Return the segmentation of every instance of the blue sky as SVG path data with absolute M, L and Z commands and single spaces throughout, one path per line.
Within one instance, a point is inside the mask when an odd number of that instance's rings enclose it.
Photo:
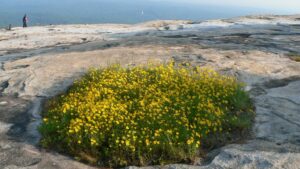
M 230 6 L 234 6 L 258 8 L 268 9 L 279 10 L 288 12 L 293 13 L 300 13 L 300 0 L 152 0 L 155 1 L 162 1 L 179 2 L 188 3 L 186 2 L 193 3 L 203 4 L 210 5 L 217 5 L 224 6 L 222 5 Z

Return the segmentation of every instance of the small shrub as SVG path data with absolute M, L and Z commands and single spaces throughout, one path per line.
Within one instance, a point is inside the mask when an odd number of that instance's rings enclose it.
M 107 166 L 116 167 L 131 165 L 146 165 L 188 161 L 199 155 L 199 150 L 210 134 L 218 137 L 218 133 L 225 133 L 250 127 L 253 116 L 251 109 L 251 103 L 248 95 L 243 89 L 243 85 L 234 78 L 223 76 L 209 69 L 187 66 L 175 66 L 172 62 L 166 65 L 150 65 L 125 68 L 116 65 L 101 69 L 92 69 L 80 80 L 75 82 L 69 91 L 49 101 L 43 114 L 44 118 L 40 130 L 43 137 L 41 143 L 44 147 L 57 149 L 72 154 L 78 159 Z

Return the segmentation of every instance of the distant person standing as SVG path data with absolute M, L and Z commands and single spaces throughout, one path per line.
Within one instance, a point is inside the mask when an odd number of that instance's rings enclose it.
M 8 30 L 10 30 L 8 31 L 12 30 L 12 25 L 10 23 L 7 29 Z
M 28 19 L 27 15 L 25 14 L 23 18 L 23 28 L 27 27 Z

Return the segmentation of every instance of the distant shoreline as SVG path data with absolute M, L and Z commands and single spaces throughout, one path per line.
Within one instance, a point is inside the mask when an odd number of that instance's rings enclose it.
M 254 15 L 250 15 L 240 16 L 236 17 L 215 19 L 199 20 L 182 20 L 178 19 L 162 20 L 151 20 L 143 22 L 133 23 L 86 23 L 88 24 L 84 23 L 64 24 L 50 24 L 32 25 L 28 24 L 30 28 L 31 27 L 38 27 L 57 26 L 76 25 L 121 25 L 128 25 L 126 26 L 139 25 L 150 24 L 156 22 L 180 21 L 184 22 L 195 23 L 200 23 L 214 21 L 223 21 L 227 22 L 228 21 L 230 22 L 241 19 L 262 19 L 266 20 L 274 18 L 282 17 L 283 18 L 291 18 L 295 20 L 299 20 L 300 22 L 300 12 L 299 14 L 285 15 L 278 15 L 274 14 L 260 15 L 261 14 Z M 0 26 L 0 30 L 4 30 L 8 28 L 9 25 L 5 26 Z M 20 25 L 16 26 L 12 25 L 12 28 L 21 28 L 21 26 Z M 256 23 L 259 24 L 261 23 Z
M 35 24 L 31 25 L 30 22 L 28 23 L 29 27 L 43 26 L 62 25 L 104 25 L 108 24 L 123 25 L 137 25 L 155 21 L 162 21 L 167 20 L 175 21 L 182 20 L 194 22 L 202 22 L 214 20 L 229 20 L 241 18 L 251 18 L 255 19 L 271 17 L 297 17 L 300 21 L 300 13 L 298 14 L 285 15 L 269 14 L 263 14 L 245 15 L 233 17 L 224 18 L 210 19 L 156 19 L 144 21 L 133 23 L 111 22 L 87 23 L 60 23 L 54 24 L 48 23 L 50 24 Z M 4 29 L 8 28 L 9 24 L 7 25 L 1 25 L 0 23 L 0 29 Z M 21 27 L 21 22 L 17 25 L 12 24 L 12 27 Z

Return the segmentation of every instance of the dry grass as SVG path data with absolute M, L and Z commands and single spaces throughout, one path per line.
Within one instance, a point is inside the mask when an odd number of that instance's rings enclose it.
M 300 62 L 300 54 L 298 53 L 289 53 L 288 56 L 291 60 L 298 62 Z

